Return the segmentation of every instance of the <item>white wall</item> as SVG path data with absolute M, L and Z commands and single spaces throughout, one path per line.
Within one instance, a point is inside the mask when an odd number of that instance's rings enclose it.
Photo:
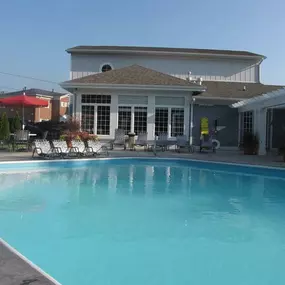
M 247 82 L 259 82 L 259 66 L 257 62 L 251 59 L 247 60 L 229 59 L 207 59 L 203 58 L 199 59 L 176 57 L 146 56 L 108 55 L 71 55 L 71 70 L 70 79 L 73 79 L 99 72 L 103 63 L 111 63 L 115 69 L 137 64 L 149 68 L 183 78 L 188 78 L 188 72 L 191 71 L 193 80 L 200 77 L 207 81 L 224 81 Z

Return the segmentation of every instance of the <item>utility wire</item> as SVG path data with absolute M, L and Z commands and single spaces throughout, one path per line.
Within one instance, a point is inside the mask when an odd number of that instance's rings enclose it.
M 56 82 L 48 80 L 41 79 L 27 76 L 25 76 L 17 74 L 9 73 L 0 71 L 0 75 L 1 74 L 17 77 L 22 78 L 29 79 L 37 81 L 45 82 L 47 83 L 58 84 L 58 82 Z

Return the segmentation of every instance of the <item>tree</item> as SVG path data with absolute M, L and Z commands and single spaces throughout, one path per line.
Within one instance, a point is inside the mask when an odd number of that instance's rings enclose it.
M 22 129 L 20 116 L 19 116 L 18 112 L 16 112 L 16 116 L 14 118 L 14 124 L 13 122 L 14 131 L 20 130 Z
M 10 128 L 8 119 L 6 114 L 5 111 L 2 115 L 1 122 L 1 128 L 0 133 L 1 139 L 5 140 L 9 139 L 10 135 Z

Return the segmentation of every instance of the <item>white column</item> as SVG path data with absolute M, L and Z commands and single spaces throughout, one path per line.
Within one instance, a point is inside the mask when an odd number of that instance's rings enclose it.
M 258 155 L 265 155 L 266 153 L 266 111 L 268 110 L 264 109 L 258 109 L 260 110 L 255 110 L 254 115 L 254 129 L 259 138 L 259 148 Z
M 172 117 L 171 108 L 168 108 L 168 130 L 167 134 L 168 132 L 168 137 L 171 137 L 171 132 L 172 128 L 171 123 Z
M 110 137 L 113 138 L 115 137 L 115 130 L 118 126 L 118 95 L 114 94 L 112 94 L 111 97 L 110 118 Z
M 148 140 L 152 140 L 154 139 L 155 129 L 155 96 L 153 95 L 149 95 L 148 98 L 147 120 L 147 124 Z
M 76 104 L 75 104 L 74 108 L 75 108 L 74 110 L 75 118 L 79 123 L 80 121 L 80 127 L 81 125 L 81 96 L 82 98 L 81 94 L 75 94 L 74 97 L 75 95 L 75 100 L 74 100 Z
M 192 100 L 192 96 L 185 96 L 185 100 L 184 113 L 184 134 L 186 135 L 187 139 L 189 138 L 189 134 L 190 124 L 189 120 L 190 114 L 190 105 Z
M 131 109 L 131 132 L 134 133 L 134 127 L 135 113 L 134 108 L 136 107 L 132 106 Z

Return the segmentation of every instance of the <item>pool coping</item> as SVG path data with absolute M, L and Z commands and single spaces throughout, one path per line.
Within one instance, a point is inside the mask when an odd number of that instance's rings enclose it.
M 40 275 L 44 277 L 50 284 L 57 285 L 63 285 L 60 283 L 47 273 L 39 267 L 26 257 L 9 244 L 9 243 L 0 237 L 0 246 L 2 246 L 9 252 L 13 255 L 19 258 L 20 261 L 17 261 L 18 264 L 22 263 L 22 262 L 30 267 L 31 270 L 29 271 L 35 271 Z M 33 273 L 30 274 L 33 275 Z M 39 281 L 38 280 L 37 285 Z
M 257 164 L 244 163 L 232 162 L 216 161 L 201 159 L 182 158 L 176 157 L 141 157 L 131 156 L 133 157 L 125 156 L 120 157 L 105 157 L 99 158 L 93 159 L 95 158 L 67 159 L 44 160 L 36 160 L 14 161 L 0 161 L 0 165 L 13 165 L 24 164 L 22 165 L 36 163 L 36 164 L 41 163 L 39 164 L 57 163 L 55 162 L 61 163 L 70 161 L 75 162 L 82 162 L 87 161 L 85 162 L 95 161 L 93 162 L 104 160 L 163 160 L 167 161 L 172 160 L 177 161 L 202 162 L 210 164 L 215 164 L 235 166 L 243 166 L 251 168 L 267 169 L 283 171 L 285 172 L 285 168 L 281 167 L 261 165 Z

